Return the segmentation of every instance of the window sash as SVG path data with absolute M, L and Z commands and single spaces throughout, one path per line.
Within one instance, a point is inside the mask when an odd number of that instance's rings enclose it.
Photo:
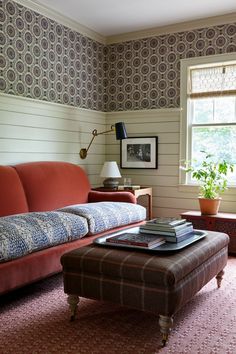
M 198 57 L 188 58 L 181 59 L 180 64 L 180 105 L 181 109 L 180 114 L 181 123 L 180 128 L 180 167 L 184 161 L 189 161 L 191 158 L 191 122 L 191 106 L 189 96 L 191 92 L 191 86 L 190 73 L 192 69 L 196 69 L 223 66 L 236 65 L 236 53 L 228 53 L 224 54 L 219 54 L 215 55 Z M 180 168 L 179 175 L 179 187 L 181 191 L 186 191 L 191 189 L 191 183 L 188 182 L 188 177 L 184 170 Z M 194 188 L 193 191 L 197 191 Z M 236 187 L 235 192 L 236 194 Z
M 219 97 L 224 96 L 236 96 L 236 90 L 227 90 L 223 91 L 218 91 L 200 92 L 192 93 L 187 96 L 192 99 L 201 98 Z
M 227 121 L 223 113 L 223 118 L 221 114 L 221 120 L 219 119 L 222 108 L 217 105 L 215 96 L 207 97 L 209 103 L 211 103 L 210 112 L 210 116 L 208 112 L 208 116 L 210 117 L 212 113 L 212 120 L 209 119 L 205 122 L 197 120 L 195 114 L 196 114 L 195 110 L 197 103 L 198 103 L 205 99 L 205 97 L 193 98 L 195 99 L 188 98 L 188 120 L 190 125 L 205 125 L 203 126 L 210 125 L 232 125 L 236 124 L 236 94 L 232 96 L 227 95 L 222 97 L 230 97 L 230 101 L 224 103 L 227 104 L 225 105 L 230 104 L 231 105 L 226 107 L 230 109 L 228 110 L 224 110 L 224 113 L 229 115 Z M 220 101 L 221 103 L 220 104 L 222 105 L 222 101 Z M 207 101 L 202 101 L 205 102 Z M 224 99 L 225 102 L 225 98 Z
M 218 135 L 217 130 L 220 134 L 216 140 L 218 141 L 218 139 L 223 132 L 221 129 L 222 128 L 232 127 L 234 131 L 233 133 L 231 129 L 225 132 L 225 133 L 229 135 L 226 144 L 227 146 L 226 151 L 231 151 L 232 163 L 234 163 L 235 167 L 236 168 L 235 158 L 234 159 L 235 154 L 234 152 L 235 148 L 234 141 L 234 137 L 230 134 L 236 135 L 236 124 L 216 124 L 218 125 L 210 124 L 203 124 L 197 125 L 192 124 L 190 128 L 191 142 L 190 160 L 193 161 L 196 156 L 194 157 L 196 151 L 201 151 L 201 149 L 206 151 L 208 149 L 204 145 L 204 143 L 202 147 L 200 142 L 200 148 L 198 142 L 200 137 L 199 134 L 204 136 L 208 132 L 204 129 L 213 128 L 212 134 L 214 136 L 210 138 L 210 142 L 207 140 L 208 143 L 215 141 L 214 135 Z M 232 187 L 236 187 L 236 169 L 228 177 L 228 185 Z M 194 184 L 198 185 L 198 182 L 192 178 L 192 173 L 187 173 L 186 180 L 187 184 Z M 222 143 L 220 139 L 218 144 L 218 149 Z M 209 152 L 215 155 L 215 152 L 211 151 Z M 206 141 L 205 139 L 200 139 L 200 141 Z M 196 150 L 196 143 L 198 148 Z M 203 129 L 201 133 L 201 128 Z M 195 143 L 195 148 L 194 146 Z

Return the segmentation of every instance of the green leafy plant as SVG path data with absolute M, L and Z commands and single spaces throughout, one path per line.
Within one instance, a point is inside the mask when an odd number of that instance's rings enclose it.
M 224 160 L 215 162 L 213 158 L 215 156 L 204 151 L 200 151 L 206 156 L 199 167 L 195 167 L 190 164 L 186 161 L 184 169 L 186 173 L 191 172 L 193 178 L 199 181 L 200 187 L 200 192 L 199 196 L 203 198 L 212 199 L 219 198 L 219 195 L 224 192 L 227 188 L 227 174 L 234 171 L 234 165 Z

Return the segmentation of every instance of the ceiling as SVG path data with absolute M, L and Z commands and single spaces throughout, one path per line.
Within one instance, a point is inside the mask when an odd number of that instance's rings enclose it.
M 88 28 L 104 36 L 110 36 L 125 33 L 144 30 L 151 28 L 163 26 L 215 16 L 229 14 L 236 11 L 236 0 L 197 0 L 197 1 L 183 0 L 106 0 L 32 0 L 33 3 L 40 4 L 59 13 Z

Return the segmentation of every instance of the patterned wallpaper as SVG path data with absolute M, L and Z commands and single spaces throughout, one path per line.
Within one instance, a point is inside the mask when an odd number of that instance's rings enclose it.
M 170 108 L 179 107 L 180 103 L 180 59 L 201 56 L 232 52 L 236 52 L 236 24 L 230 24 L 183 32 L 159 36 L 110 45 L 106 49 L 106 60 L 105 65 L 107 72 L 107 79 L 108 85 L 106 91 L 105 98 L 106 110 L 110 111 L 125 110 L 134 110 L 160 108 Z
M 186 58 L 232 52 L 236 52 L 236 24 L 229 24 L 159 36 L 115 44 L 105 46 L 48 18 L 11 1 L 3 0 L 0 5 L 0 91 L 7 93 L 97 110 L 106 111 L 131 110 L 179 107 L 180 69 L 180 58 Z
M 104 110 L 103 100 L 104 88 L 103 82 L 104 78 L 103 62 L 104 60 L 104 45 L 101 44 L 47 18 L 12 1 L 2 0 L 0 6 L 0 91 L 10 94 L 20 95 L 37 99 L 66 104 L 96 110 Z

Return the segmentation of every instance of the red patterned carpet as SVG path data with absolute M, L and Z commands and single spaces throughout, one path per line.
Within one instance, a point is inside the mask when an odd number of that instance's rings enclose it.
M 161 349 L 160 344 L 161 339 L 158 326 L 158 320 L 154 315 L 140 312 L 111 304 L 84 299 L 79 304 L 79 319 L 71 323 L 68 319 L 69 314 L 65 295 L 63 291 L 61 274 L 7 295 L 0 297 L 0 354 L 54 354 L 80 353 L 91 354 L 152 354 L 156 353 L 167 354 L 236 354 L 236 258 L 231 257 L 227 266 L 221 289 L 217 289 L 215 279 L 208 283 L 175 317 L 175 323 L 167 347 Z

